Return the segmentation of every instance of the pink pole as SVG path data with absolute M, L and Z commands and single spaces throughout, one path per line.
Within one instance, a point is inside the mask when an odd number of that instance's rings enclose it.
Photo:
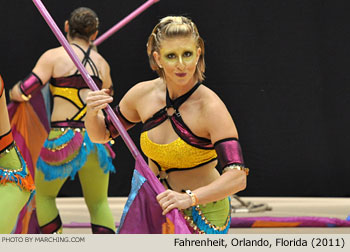
M 149 0 L 142 5 L 112 27 L 106 32 L 97 38 L 94 42 L 95 45 L 97 46 L 116 32 L 124 26 L 129 22 L 148 8 L 155 3 L 159 1 L 160 0 Z
M 129 149 L 136 161 L 141 167 L 141 171 L 146 178 L 152 183 L 152 187 L 155 191 L 158 194 L 164 191 L 164 188 L 148 166 L 144 159 L 127 132 L 114 112 L 110 106 L 108 105 L 105 110 L 110 117 L 113 124 L 119 132 L 125 143 Z M 67 52 L 76 66 L 80 72 L 83 78 L 91 90 L 95 91 L 99 90 L 97 86 L 89 75 L 77 56 L 60 30 L 45 7 L 40 0 L 33 0 L 33 2 L 45 20 L 56 37 Z M 180 214 L 176 208 L 170 211 L 167 216 L 174 224 L 178 221 L 182 222 L 182 226 L 185 227 L 186 226 L 185 221 Z M 189 233 L 188 228 L 184 231 Z
M 49 26 L 56 37 L 67 52 L 70 57 L 76 66 L 79 70 L 83 78 L 91 90 L 95 91 L 99 90 L 97 86 L 92 79 L 84 67 L 68 42 L 47 10 L 40 0 L 33 0 L 33 2 Z M 146 165 L 148 167 L 142 156 L 120 121 L 117 117 L 112 108 L 108 105 L 105 110 L 110 117 L 113 124 L 119 132 L 124 141 L 131 152 L 135 159 L 140 161 L 142 165 Z

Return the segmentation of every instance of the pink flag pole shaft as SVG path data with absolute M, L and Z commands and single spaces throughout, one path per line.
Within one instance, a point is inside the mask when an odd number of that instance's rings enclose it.
M 69 44 L 67 40 L 62 33 L 49 13 L 45 7 L 40 0 L 33 0 L 33 2 L 49 26 L 56 37 L 67 52 L 76 66 L 80 72 L 83 78 L 91 90 L 95 91 L 99 90 L 97 86 L 92 79 Z M 113 124 L 116 127 L 127 146 L 131 152 L 135 159 L 141 161 L 142 165 L 147 165 L 134 143 L 121 123 L 110 106 L 108 105 L 105 110 L 110 117 Z
M 100 44 L 112 35 L 119 30 L 129 22 L 135 18 L 137 16 L 150 7 L 150 6 L 159 1 L 160 0 L 149 0 L 142 5 L 127 16 L 115 25 L 112 27 L 110 29 L 95 40 L 94 43 L 96 46 L 100 45 Z
M 95 91 L 99 90 L 97 86 L 89 75 L 77 56 L 60 30 L 45 7 L 40 0 L 33 0 L 33 2 L 45 20 L 56 37 L 67 52 L 76 66 L 80 72 L 83 78 L 91 90 Z M 110 117 L 113 124 L 117 129 L 136 161 L 139 162 L 142 167 L 142 172 L 145 173 L 146 177 L 153 183 L 153 187 L 156 193 L 158 194 L 164 191 L 164 188 L 148 166 L 144 159 L 127 132 L 123 126 L 110 106 L 108 105 L 105 110 Z M 181 216 L 176 208 L 174 208 L 166 215 L 173 223 L 177 220 L 182 221 L 185 226 L 185 220 Z

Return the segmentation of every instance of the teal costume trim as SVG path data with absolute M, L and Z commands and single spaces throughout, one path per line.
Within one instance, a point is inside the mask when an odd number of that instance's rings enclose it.
M 191 228 L 193 233 L 204 234 L 227 234 L 230 227 L 231 217 L 231 201 L 229 197 L 227 201 L 229 205 L 229 211 L 225 221 L 225 224 L 222 226 L 217 226 L 211 223 L 206 217 L 206 213 L 207 209 L 203 208 L 204 212 L 202 211 L 201 206 L 201 205 L 194 206 L 189 209 L 191 216 L 186 215 L 184 210 L 182 211 L 189 227 Z M 215 208 L 215 204 L 217 204 L 217 202 L 213 202 L 208 204 L 213 204 L 213 207 L 209 207 L 212 209 Z
M 226 222 L 227 224 L 225 228 L 226 229 L 220 230 L 215 228 L 211 225 L 210 224 L 205 222 L 202 217 L 199 213 L 195 206 L 193 207 L 192 208 L 192 216 L 193 220 L 196 224 L 198 228 L 206 234 L 227 234 L 230 227 L 230 223 L 231 219 L 230 215 L 226 218 L 228 218 Z
M 0 180 L 2 180 L 6 178 L 7 181 L 11 181 L 12 182 L 17 183 L 20 185 L 22 185 L 22 179 L 24 179 L 27 175 L 28 174 L 26 170 L 26 164 L 23 159 L 21 155 L 19 155 L 19 156 L 21 163 L 22 168 L 18 171 L 19 170 L 8 170 L 1 167 L 0 168 Z M 15 146 L 15 148 L 17 152 L 17 148 Z
M 13 170 L 14 169 L 8 169 L 1 167 L 0 168 L 0 184 L 4 184 L 8 182 L 11 182 L 17 184 L 21 190 L 24 189 L 31 191 L 33 191 L 35 187 L 31 184 L 33 183 L 31 178 L 29 178 L 27 168 L 26 162 L 25 162 L 16 145 L 17 144 L 13 144 L 10 148 L 14 148 L 16 152 L 21 164 L 21 168 Z
M 47 163 L 39 156 L 37 163 L 37 168 L 45 174 L 45 180 L 50 181 L 59 178 L 64 179 L 70 176 L 73 181 L 76 174 L 85 164 L 87 160 L 87 156 L 93 152 L 97 152 L 100 167 L 106 173 L 110 172 L 115 173 L 115 168 L 112 162 L 112 157 L 103 144 L 98 144 L 92 143 L 86 131 L 85 132 L 83 141 L 78 152 L 73 159 L 69 160 L 62 164 L 56 165 L 53 163 Z M 54 148 L 68 143 L 75 137 L 75 133 L 71 128 L 67 132 L 58 138 L 53 140 L 46 140 L 44 144 L 44 148 Z
M 74 131 L 71 129 L 70 128 L 67 132 L 58 138 L 53 140 L 46 140 L 44 143 L 44 147 L 47 148 L 53 149 L 63 145 L 66 144 L 72 140 L 75 135 Z

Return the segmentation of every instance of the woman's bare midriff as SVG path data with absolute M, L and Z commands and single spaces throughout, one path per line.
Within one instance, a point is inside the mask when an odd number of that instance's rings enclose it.
M 200 167 L 197 167 L 193 169 L 182 169 L 177 171 L 173 171 L 166 173 L 163 171 L 159 172 L 157 166 L 151 161 L 149 161 L 149 166 L 155 175 L 160 175 L 161 178 L 166 178 L 168 183 L 174 191 L 181 192 L 188 189 L 190 190 L 194 190 L 197 188 L 208 185 L 219 177 L 221 176 L 215 167 L 218 161 L 213 161 Z M 167 190 L 168 189 L 165 184 L 163 184 Z

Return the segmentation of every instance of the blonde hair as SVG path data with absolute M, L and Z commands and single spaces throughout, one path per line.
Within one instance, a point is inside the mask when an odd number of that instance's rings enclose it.
M 204 43 L 203 39 L 199 36 L 198 30 L 195 24 L 188 18 L 181 16 L 168 16 L 161 19 L 159 23 L 155 26 L 151 34 L 148 39 L 147 46 L 147 52 L 151 69 L 157 72 L 160 77 L 164 79 L 164 72 L 158 65 L 155 60 L 153 56 L 153 52 L 160 52 L 160 48 L 162 40 L 180 37 L 185 37 L 192 36 L 196 41 L 197 47 L 201 48 L 201 54 L 198 61 L 194 75 L 200 81 L 204 80 L 205 65 L 204 54 Z

